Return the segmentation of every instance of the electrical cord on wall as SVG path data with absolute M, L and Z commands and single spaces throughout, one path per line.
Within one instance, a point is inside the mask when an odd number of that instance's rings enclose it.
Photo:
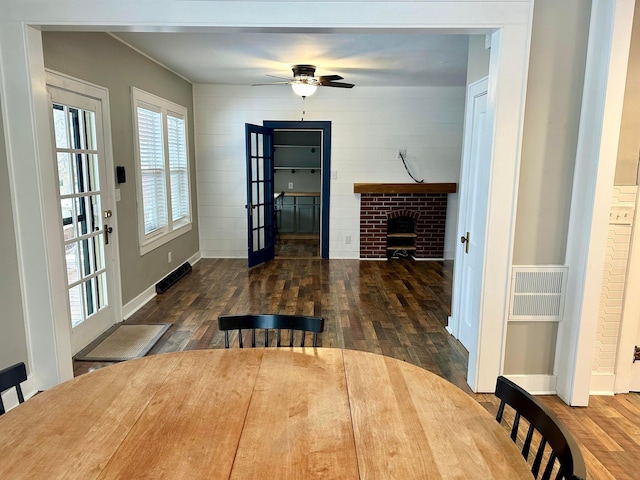
M 420 180 L 419 180 L 415 177 L 414 176 L 409 169 L 402 152 L 399 152 L 399 156 L 401 159 L 403 163 L 405 169 L 411 178 L 417 183 L 424 183 L 424 179 Z

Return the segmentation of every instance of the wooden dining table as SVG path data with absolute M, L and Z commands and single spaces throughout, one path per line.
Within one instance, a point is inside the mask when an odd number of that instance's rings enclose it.
M 442 478 L 505 479 L 532 478 L 529 469 L 513 442 L 486 410 L 463 391 L 432 373 L 402 361 L 376 354 L 331 348 L 238 348 L 189 351 L 149 356 L 116 364 L 80 376 L 37 395 L 0 417 L 0 479 L 136 479 L 140 478 L 167 479 L 438 479 Z

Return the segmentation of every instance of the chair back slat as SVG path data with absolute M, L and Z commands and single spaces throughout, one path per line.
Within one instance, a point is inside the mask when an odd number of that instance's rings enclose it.
M 523 457 L 528 461 L 534 430 L 540 434 L 540 440 L 531 469 L 533 475 L 536 480 L 545 459 L 545 447 L 550 446 L 546 454 L 548 458 L 541 479 L 550 480 L 557 460 L 558 466 L 558 479 L 575 480 L 582 480 L 586 478 L 586 469 L 582 455 L 576 442 L 571 434 L 557 417 L 548 408 L 519 386 L 502 376 L 497 379 L 495 395 L 500 399 L 500 405 L 495 419 L 501 424 L 503 418 L 505 405 L 509 405 L 516 413 L 510 436 L 515 443 L 517 439 L 518 428 L 522 417 L 530 424 L 527 433 L 522 450 Z
M 543 458 L 545 446 L 546 446 L 546 439 L 542 438 L 537 450 L 536 454 L 535 459 L 532 466 L 532 472 L 535 478 L 537 478 Z
M 218 317 L 218 325 L 220 330 L 225 332 L 225 348 L 229 348 L 228 334 L 229 330 L 238 330 L 239 343 L 239 347 L 243 348 L 242 329 L 251 329 L 252 333 L 252 347 L 256 347 L 256 329 L 260 329 L 264 330 L 264 346 L 269 346 L 269 329 L 276 330 L 276 343 L 277 347 L 281 347 L 281 329 L 289 330 L 289 347 L 294 346 L 294 331 L 301 331 L 301 339 L 300 346 L 305 347 L 305 337 L 307 332 L 313 332 L 313 346 L 317 347 L 317 334 L 323 331 L 324 325 L 324 319 L 319 317 L 314 317 L 295 315 L 261 314 L 253 315 L 222 315 Z
M 511 439 L 516 442 L 519 427 L 520 417 L 520 413 L 516 412 L 515 418 L 512 426 L 511 433 Z
M 21 362 L 1 370 L 0 371 L 0 393 L 15 387 L 19 403 L 24 403 L 24 398 L 20 383 L 27 381 L 27 375 L 25 363 Z M 5 410 L 1 395 L 0 396 L 0 415 L 4 414 Z
M 523 445 L 522 452 L 523 457 L 528 460 L 530 449 L 534 431 L 534 427 L 530 424 L 525 441 Z
M 556 458 L 555 452 L 551 452 L 548 462 L 542 477 L 541 476 L 541 480 L 551 480 L 551 477 Z M 558 473 L 562 472 L 562 468 L 560 468 Z

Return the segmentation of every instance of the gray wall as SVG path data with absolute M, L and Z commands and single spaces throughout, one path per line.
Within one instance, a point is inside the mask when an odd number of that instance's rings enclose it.
M 16 240 L 13 226 L 14 220 L 11 203 L 11 193 L 8 172 L 5 140 L 2 116 L 0 114 L 0 218 L 3 226 L 0 230 L 0 304 L 1 308 L 0 319 L 0 369 L 21 361 L 27 363 L 27 352 L 25 327 L 21 291 L 19 282 Z
M 635 185 L 639 182 L 637 177 L 640 146 L 640 0 L 636 0 L 628 68 L 623 111 L 615 176 L 615 185 Z
M 513 265 L 559 264 L 564 263 L 572 187 L 582 95 L 591 4 L 590 0 L 537 0 L 534 8 L 532 39 L 525 116 Z
M 591 2 L 587 0 L 537 0 L 535 4 L 528 81 L 514 249 L 513 265 L 564 264 L 581 103 Z M 517 324 L 510 323 L 507 332 L 504 372 L 510 374 L 553 374 L 557 325 L 542 322 Z
M 98 33 L 42 32 L 45 67 L 106 87 L 109 91 L 114 163 L 126 167 L 127 183 L 119 185 L 122 200 L 117 203 L 118 219 L 117 231 L 119 240 L 123 304 L 127 303 L 199 251 L 197 216 L 192 85 L 188 82 L 136 52 L 107 34 Z M 135 168 L 132 117 L 131 85 L 186 107 L 189 113 L 189 151 L 191 166 L 192 205 L 193 230 L 141 257 L 139 250 Z M 172 251 L 172 264 L 167 263 L 167 254 Z

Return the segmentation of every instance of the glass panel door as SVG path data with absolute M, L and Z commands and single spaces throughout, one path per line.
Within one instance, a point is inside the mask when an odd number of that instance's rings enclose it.
M 101 102 L 94 99 L 49 87 L 51 98 L 51 107 L 54 147 L 58 178 L 59 201 L 67 277 L 69 308 L 72 330 L 72 349 L 75 354 L 115 322 L 109 304 L 109 287 L 112 283 L 111 279 L 109 242 L 113 229 L 110 225 L 112 218 L 108 196 L 103 188 L 105 174 L 104 169 L 101 112 Z
M 274 241 L 274 199 L 273 176 L 273 129 L 250 124 L 246 124 L 247 197 L 248 235 L 248 263 L 250 267 L 260 264 L 273 259 L 275 254 Z

